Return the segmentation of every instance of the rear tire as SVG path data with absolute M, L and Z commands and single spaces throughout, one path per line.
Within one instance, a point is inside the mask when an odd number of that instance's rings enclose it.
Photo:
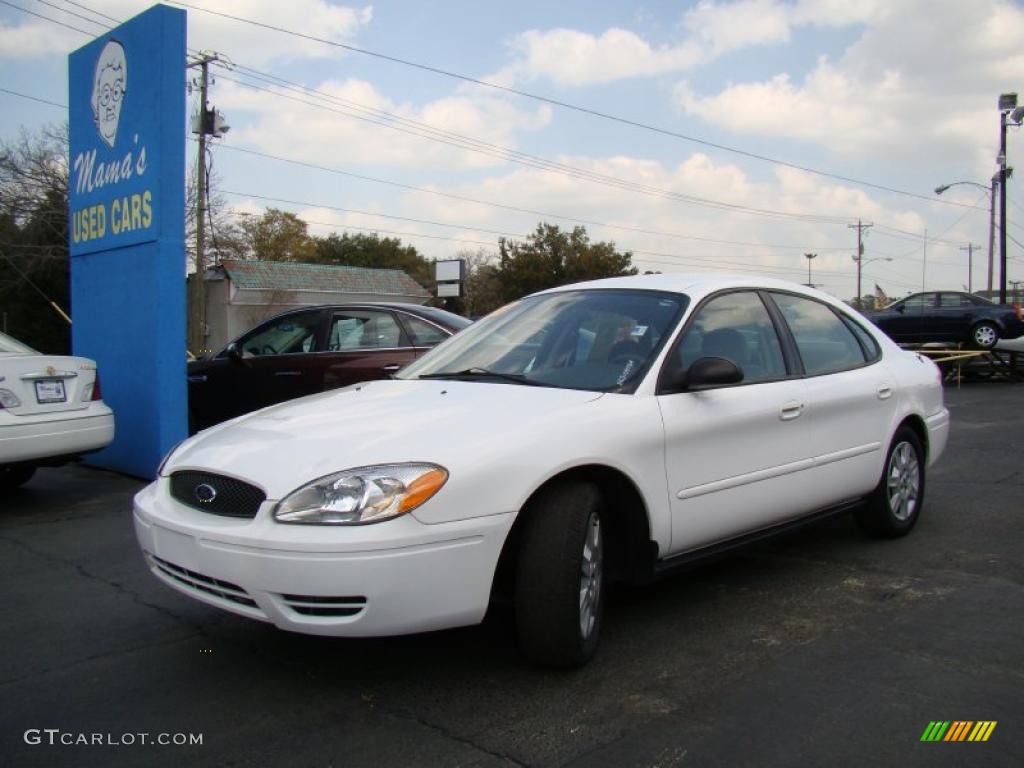
M 857 511 L 855 517 L 860 526 L 867 534 L 877 538 L 898 538 L 910 532 L 919 516 L 925 493 L 925 453 L 917 434 L 907 426 L 901 426 L 894 436 L 887 455 L 883 473 L 878 485 L 861 509 Z
M 604 528 L 601 517 L 601 495 L 596 487 L 583 481 L 559 484 L 546 491 L 525 509 L 526 518 L 517 563 L 514 599 L 518 637 L 521 651 L 528 660 L 544 666 L 578 667 L 590 660 L 597 650 L 604 604 Z
M 0 489 L 12 489 L 24 484 L 33 476 L 36 471 L 36 467 L 29 465 L 14 465 L 12 466 L 0 466 Z
M 1000 339 L 998 326 L 991 322 L 985 321 L 977 324 L 971 329 L 970 335 L 971 343 L 976 347 L 980 349 L 987 350 L 994 348 Z

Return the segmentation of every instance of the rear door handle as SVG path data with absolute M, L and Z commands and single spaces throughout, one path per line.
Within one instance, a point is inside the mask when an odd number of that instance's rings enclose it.
M 887 384 L 883 384 L 878 387 L 877 391 L 877 395 L 880 400 L 884 400 L 888 399 L 892 396 L 893 392 L 892 387 Z
M 188 377 L 188 381 L 196 383 L 204 383 L 208 380 L 206 375 L 192 375 Z
M 797 418 L 802 414 L 804 407 L 803 403 L 792 402 L 783 405 L 780 411 L 780 419 L 784 421 L 792 420 Z
M 274 376 L 280 376 L 284 377 L 286 376 L 290 377 L 301 376 L 303 372 L 299 371 L 276 371 Z
M 398 364 L 390 364 L 382 367 L 382 371 L 388 373 L 392 373 L 398 371 L 402 366 Z

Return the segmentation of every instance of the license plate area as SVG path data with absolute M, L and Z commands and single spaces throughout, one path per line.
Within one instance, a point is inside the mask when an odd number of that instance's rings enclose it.
M 38 403 L 42 405 L 44 404 L 61 403 L 66 402 L 66 393 L 64 381 L 59 379 L 48 379 L 44 380 L 38 380 L 34 382 L 36 397 Z

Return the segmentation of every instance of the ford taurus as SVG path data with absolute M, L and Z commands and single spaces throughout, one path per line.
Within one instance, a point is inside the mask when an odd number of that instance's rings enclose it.
M 512 601 L 521 651 L 537 663 L 570 666 L 585 663 L 597 649 L 607 584 L 614 580 L 643 581 L 687 562 L 830 514 L 851 511 L 869 535 L 902 537 L 922 514 L 927 469 L 944 451 L 949 425 L 937 367 L 922 356 L 901 350 L 879 330 L 830 296 L 794 284 L 750 277 L 659 275 L 611 279 L 548 290 L 508 305 L 443 343 L 390 380 L 370 382 L 273 406 L 200 433 L 172 450 L 151 484 L 135 498 L 134 517 L 138 539 L 152 574 L 174 589 L 211 605 L 297 632 L 352 637 L 410 633 L 478 623 L 498 596 Z

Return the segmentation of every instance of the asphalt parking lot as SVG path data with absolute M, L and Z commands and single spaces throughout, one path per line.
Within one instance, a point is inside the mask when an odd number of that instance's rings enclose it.
M 0 765 L 294 765 L 323 766 L 458 765 L 716 766 L 935 765 L 1021 766 L 1024 755 L 1024 386 L 991 381 L 946 390 L 954 425 L 949 450 L 929 477 L 926 507 L 915 531 L 902 541 L 876 542 L 863 538 L 849 518 L 840 518 L 640 590 L 619 590 L 611 596 L 600 653 L 591 666 L 571 673 L 527 667 L 516 654 L 507 617 L 500 612 L 481 627 L 403 638 L 355 641 L 298 636 L 203 606 L 164 588 L 144 569 L 129 520 L 131 497 L 141 482 L 81 466 L 42 470 L 25 488 L 0 500 L 0 639 Z M 923 731 L 932 720 L 998 722 L 985 743 L 921 743 Z M 202 744 L 144 745 L 144 740 L 201 734 Z

